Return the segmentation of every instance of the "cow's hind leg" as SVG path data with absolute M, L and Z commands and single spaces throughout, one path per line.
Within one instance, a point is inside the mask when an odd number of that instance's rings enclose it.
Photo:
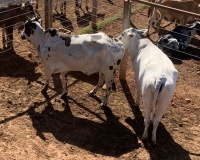
M 103 84 L 105 80 L 105 77 L 103 73 L 101 72 L 99 72 L 99 79 L 98 83 L 92 91 L 90 91 L 90 94 L 92 97 Z
M 144 120 L 145 128 L 142 136 L 142 140 L 147 140 L 148 136 L 148 131 L 150 124 L 150 118 L 153 107 L 153 95 L 150 93 L 152 93 L 151 91 L 151 87 L 149 87 L 143 92 L 145 92 L 142 96 L 143 107 L 144 111 Z
M 173 96 L 170 92 L 166 91 L 167 92 L 162 92 L 158 95 L 158 99 L 155 107 L 155 112 L 152 118 L 153 127 L 152 134 L 152 141 L 153 145 L 156 145 L 157 143 L 156 138 L 156 134 L 157 128 L 161 119 L 164 114 L 165 111 L 171 102 L 171 100 Z
M 110 93 L 112 89 L 113 80 L 113 76 L 114 76 L 112 71 L 107 71 L 109 72 L 105 73 L 105 77 L 106 89 L 106 94 L 103 101 L 100 106 L 102 108 L 107 105 L 108 100 Z

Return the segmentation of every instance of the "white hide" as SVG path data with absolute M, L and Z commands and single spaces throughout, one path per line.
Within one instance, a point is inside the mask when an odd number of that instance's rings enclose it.
M 89 75 L 94 73 L 99 72 L 99 81 L 97 85 L 90 93 L 95 94 L 96 92 L 105 81 L 107 87 L 106 91 L 106 95 L 102 104 L 100 105 L 105 106 L 107 103 L 108 99 L 112 86 L 113 80 L 113 76 L 114 72 L 118 69 L 120 62 L 123 57 L 125 51 L 123 43 L 116 39 L 112 38 L 108 36 L 104 33 L 91 34 L 79 35 L 73 35 L 63 34 L 57 33 L 57 29 L 51 29 L 44 31 L 38 22 L 33 21 L 25 23 L 25 28 L 22 34 L 22 38 L 25 38 L 31 42 L 38 50 L 40 56 L 44 64 L 45 70 L 46 79 L 46 83 L 44 87 L 44 91 L 46 90 L 52 74 L 55 73 L 61 73 L 62 77 L 63 91 L 62 95 L 67 93 L 66 87 L 66 83 L 65 74 L 70 71 L 80 71 L 84 73 Z
M 148 128 L 150 124 L 151 119 L 153 124 L 152 139 L 152 143 L 156 144 L 156 132 L 158 124 L 166 109 L 170 104 L 173 97 L 176 80 L 178 76 L 178 71 L 175 69 L 173 64 L 169 58 L 156 46 L 148 39 L 144 39 L 139 36 L 145 32 L 142 30 L 138 30 L 131 28 L 122 32 L 122 35 L 118 38 L 125 44 L 125 49 L 131 54 L 134 71 L 135 79 L 137 90 L 137 101 L 138 105 L 140 101 L 140 96 L 142 96 L 142 99 L 144 111 L 144 116 L 145 128 L 142 139 L 147 139 L 148 135 Z

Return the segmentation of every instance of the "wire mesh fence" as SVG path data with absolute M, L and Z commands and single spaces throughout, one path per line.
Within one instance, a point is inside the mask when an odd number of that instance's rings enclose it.
M 92 10 L 94 9 L 93 0 L 82 0 L 81 4 L 82 8 L 76 8 L 75 0 L 70 0 L 66 1 L 66 13 L 61 13 L 61 9 L 60 6 L 63 1 L 57 0 L 52 0 L 52 16 L 53 22 L 52 27 L 57 28 L 57 29 L 62 28 L 68 30 L 73 34 L 77 34 L 86 27 L 91 26 L 92 21 L 91 19 L 93 15 Z M 112 34 L 114 36 L 119 36 L 122 30 L 123 24 L 123 17 L 124 1 L 118 0 L 99 0 L 97 7 L 97 23 L 99 27 L 97 31 L 102 31 L 108 34 Z M 199 42 L 200 37 L 196 34 L 194 37 L 188 36 L 188 38 L 192 38 L 191 42 L 186 50 L 178 50 L 168 47 L 169 51 L 165 53 L 170 56 L 180 60 L 183 55 L 192 57 L 196 59 L 200 59 Z M 174 22 L 162 21 L 161 26 L 151 26 L 149 39 L 150 38 L 156 45 L 159 38 L 157 34 L 157 28 L 163 32 L 160 34 L 165 34 L 172 31 L 178 24 Z M 134 14 L 131 18 L 131 25 L 136 26 L 143 29 L 148 27 L 148 10 L 147 8 Z M 23 45 L 20 38 L 20 30 L 14 30 L 14 48 L 17 46 L 29 46 L 27 45 Z M 42 0 L 38 2 L 39 6 L 38 10 L 43 20 L 43 28 L 45 25 L 44 21 L 45 17 L 45 2 L 46 1 Z M 1 47 L 0 53 L 9 51 L 9 48 L 5 49 L 3 48 L 4 44 L 0 42 L 0 49 Z M 19 22 L 11 25 L 15 28 L 19 28 L 19 26 L 23 26 L 23 22 Z M 4 6 L 8 5 L 8 1 L 4 1 L 0 1 L 0 6 L 4 5 Z M 137 8 L 135 7 L 139 4 L 134 2 L 132 4 L 132 9 Z M 1 16 L 6 12 L 8 13 L 12 10 L 0 11 Z M 75 12 L 79 9 L 79 15 Z M 15 14 L 16 18 L 21 15 Z M 3 41 L 2 36 L 0 36 L 0 40 Z M 0 23 L 2 23 L 2 20 L 0 20 Z M 2 24 L 1 27 L 5 27 Z M 162 46 L 166 48 L 168 46 Z M 109 24 L 109 27 L 106 26 Z M 35 3 L 33 6 L 35 7 Z M 34 3 L 37 1 L 35 0 Z M 6 35 L 9 36 L 9 34 Z M 24 43 L 28 42 L 23 42 Z
M 174 59 L 182 62 L 183 63 L 188 63 L 185 61 L 183 61 L 183 59 L 188 58 L 190 58 L 198 60 L 200 59 L 200 36 L 196 33 L 200 31 L 199 27 L 191 29 L 190 27 L 192 23 L 196 22 L 199 20 L 194 21 L 189 24 L 185 25 L 181 25 L 176 21 L 174 22 L 170 21 L 162 20 L 160 26 L 158 25 L 154 25 L 154 24 L 150 26 L 150 33 L 148 38 L 156 45 L 158 45 L 157 43 L 160 37 L 163 37 L 164 35 L 171 34 L 175 34 L 187 40 L 187 41 L 181 41 L 179 42 L 179 46 L 184 45 L 188 47 L 185 49 L 178 48 L 180 49 L 171 48 L 170 46 L 159 44 L 160 49 L 161 48 L 165 48 L 165 53 L 172 59 Z M 135 16 L 131 18 L 133 24 L 137 26 L 139 28 L 148 28 L 149 23 L 148 23 L 150 18 L 148 14 L 148 7 L 144 10 L 140 11 L 134 15 Z M 178 32 L 172 31 L 176 28 L 181 26 L 189 28 L 187 29 L 188 33 L 182 32 Z M 191 35 L 191 31 L 195 31 L 195 35 Z M 139 19 L 135 17 L 140 17 L 140 21 Z M 190 43 L 188 40 L 191 39 Z

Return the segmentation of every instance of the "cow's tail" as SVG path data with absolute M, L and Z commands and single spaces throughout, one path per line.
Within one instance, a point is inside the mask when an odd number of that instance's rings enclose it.
M 163 86 L 164 86 L 166 81 L 166 77 L 164 75 L 160 77 L 155 79 L 155 86 L 154 84 L 155 88 L 154 96 L 153 100 L 153 104 L 152 117 L 154 116 L 155 112 L 155 108 L 157 100 L 159 94 L 162 90 Z

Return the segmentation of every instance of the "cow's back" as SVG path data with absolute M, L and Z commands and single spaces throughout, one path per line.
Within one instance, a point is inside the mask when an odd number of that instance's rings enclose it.
M 104 70 L 107 65 L 108 68 L 111 61 L 116 60 L 116 61 L 122 57 L 124 53 L 124 49 L 123 45 L 120 41 L 116 41 L 112 38 L 109 37 L 103 33 L 99 33 L 97 34 L 93 34 L 77 35 L 79 36 L 73 35 L 56 35 L 55 34 L 53 38 L 50 34 L 46 36 L 47 40 L 42 52 L 43 52 L 43 60 L 47 65 L 52 67 L 51 64 L 57 64 L 53 67 L 56 67 L 57 73 L 68 68 L 69 71 L 80 71 L 87 74 L 91 74 L 99 71 L 100 70 Z M 49 53 L 54 58 L 48 57 Z
M 160 49 L 147 39 L 140 39 L 139 42 L 139 47 L 138 45 L 139 50 L 140 50 L 138 55 L 133 64 L 134 69 L 135 73 L 135 77 L 136 81 L 140 87 L 140 88 L 144 88 L 144 85 L 147 85 L 155 82 L 155 78 L 165 76 L 169 82 L 169 83 L 173 83 L 173 74 L 178 71 L 174 68 L 174 67 L 173 63 L 171 61 Z

